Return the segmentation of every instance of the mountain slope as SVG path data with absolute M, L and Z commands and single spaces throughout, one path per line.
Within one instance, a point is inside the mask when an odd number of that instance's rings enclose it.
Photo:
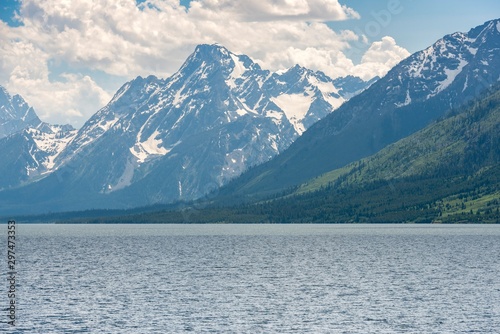
M 343 204 L 352 211 L 348 216 L 344 211 L 344 220 L 392 221 L 411 220 L 418 219 L 422 221 L 439 220 L 451 221 L 462 220 L 471 221 L 500 220 L 500 216 L 496 217 L 500 203 L 500 86 L 496 85 L 493 90 L 463 110 L 455 110 L 446 119 L 432 124 L 420 131 L 387 147 L 370 157 L 325 174 L 304 184 L 294 192 L 300 205 L 309 206 L 309 211 L 315 211 L 314 207 L 319 208 L 326 195 L 335 203 L 322 207 L 338 207 L 330 213 L 330 217 L 342 217 L 339 213 L 332 215 L 335 210 L 340 211 Z
M 351 96 L 363 89 L 363 83 L 353 77 L 334 81 L 342 88 L 337 89 L 333 80 L 322 73 L 296 66 L 282 73 L 273 73 L 262 69 L 247 56 L 234 54 L 220 45 L 200 45 L 173 76 L 165 80 L 150 76 L 146 78 L 139 77 L 123 86 L 106 106 L 89 119 L 63 151 L 54 160 L 54 172 L 45 178 L 14 193 L 6 194 L 5 208 L 16 198 L 16 204 L 30 203 L 30 210 L 73 210 L 89 208 L 123 208 L 197 198 L 226 183 L 249 167 L 266 161 L 285 149 L 309 126 L 333 111 Z
M 453 111 L 445 118 L 389 146 L 372 156 L 311 180 L 292 192 L 265 201 L 224 208 L 219 202 L 194 205 L 190 211 L 167 211 L 108 218 L 91 218 L 96 222 L 115 222 L 212 223 L 218 222 L 241 223 L 340 223 L 353 222 L 357 223 L 444 222 L 465 222 L 500 223 L 500 84 L 465 108 Z
M 369 88 L 343 105 L 336 111 L 315 124 L 288 149 L 273 160 L 249 171 L 223 189 L 220 195 L 247 197 L 265 196 L 298 184 L 326 172 L 343 166 L 351 162 L 375 153 L 389 144 L 407 136 L 424 127 L 441 116 L 452 107 L 457 107 L 478 96 L 480 92 L 500 80 L 500 20 L 494 20 L 486 23 L 465 33 L 456 33 L 446 36 L 425 50 L 416 53 L 404 60 Z

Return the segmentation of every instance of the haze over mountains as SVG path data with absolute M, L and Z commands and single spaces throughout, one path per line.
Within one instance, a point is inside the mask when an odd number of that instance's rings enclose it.
M 336 109 L 347 100 L 373 83 L 376 79 L 366 82 L 354 77 L 331 79 L 322 73 L 295 66 L 282 73 L 273 73 L 262 69 L 247 56 L 234 54 L 220 45 L 200 45 L 173 76 L 165 80 L 150 76 L 146 78 L 139 77 L 123 86 L 115 95 L 108 105 L 99 111 L 78 131 L 65 127 L 27 124 L 24 130 L 12 134 L 0 142 L 0 148 L 6 162 L 0 183 L 4 210 L 37 212 L 99 208 L 123 208 L 197 198 L 226 183 L 250 167 L 266 161 L 284 150 L 311 125 Z

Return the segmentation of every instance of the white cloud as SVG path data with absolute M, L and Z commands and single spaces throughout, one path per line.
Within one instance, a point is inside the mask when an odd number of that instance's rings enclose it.
M 382 77 L 393 67 L 402 60 L 411 55 L 407 50 L 397 45 L 395 41 L 392 37 L 385 36 L 379 41 L 373 42 L 363 56 L 361 60 L 360 64 L 355 65 L 352 60 L 348 58 L 342 50 L 334 49 L 309 47 L 303 48 L 289 47 L 282 51 L 270 53 L 266 53 L 265 64 L 272 68 L 287 68 L 296 64 L 308 68 L 322 71 L 331 77 L 335 78 L 350 75 L 358 76 L 365 80 L 368 80 L 376 76 Z
M 2 41 L 0 48 L 1 59 L 0 66 L 0 79 L 9 92 L 19 94 L 28 101 L 30 105 L 34 106 L 41 119 L 53 123 L 68 123 L 79 126 L 110 99 L 110 95 L 101 88 L 89 76 L 76 75 L 61 73 L 59 81 L 50 81 L 49 76 L 48 63 L 50 56 L 32 44 L 20 41 Z
M 362 57 L 360 64 L 356 66 L 353 72 L 357 75 L 364 79 L 368 79 L 378 75 L 379 76 L 385 75 L 388 71 L 402 60 L 408 57 L 410 54 L 407 50 L 397 45 L 395 41 L 392 37 L 386 36 L 379 41 L 374 42 Z
M 273 1 L 193 0 L 188 11 L 178 0 L 150 0 L 138 6 L 134 0 L 23 0 L 20 16 L 24 26 L 14 28 L 8 27 L 0 21 L 0 84 L 24 96 L 44 120 L 68 121 L 78 126 L 107 102 L 112 92 L 105 92 L 92 78 L 92 73 L 97 71 L 128 79 L 139 75 L 146 76 L 152 74 L 165 78 L 177 70 L 196 45 L 202 43 L 220 43 L 234 52 L 247 54 L 266 68 L 272 70 L 284 69 L 296 64 L 323 71 L 333 77 L 354 74 L 367 78 L 384 72 L 404 55 L 405 50 L 397 46 L 393 39 L 387 38 L 373 44 L 358 66 L 345 56 L 351 42 L 362 38 L 351 31 L 335 32 L 322 22 L 359 18 L 359 14 L 335 0 L 277 0 Z M 51 63 L 64 64 L 63 76 L 50 73 Z
M 340 51 L 335 50 L 331 51 L 323 49 L 313 48 L 297 49 L 299 48 L 289 47 L 283 52 L 278 52 L 268 55 L 267 62 L 274 68 L 287 68 L 296 64 L 308 68 L 322 71 L 333 78 L 350 75 L 354 67 L 353 61 L 349 59 Z
M 345 20 L 353 18 L 360 18 L 359 14 L 351 8 L 341 5 L 338 1 L 326 0 L 284 0 L 264 1 L 207 0 L 193 2 L 192 7 L 199 9 L 206 9 L 213 11 L 223 9 L 224 12 L 234 15 L 246 21 L 293 20 L 322 21 L 332 21 Z

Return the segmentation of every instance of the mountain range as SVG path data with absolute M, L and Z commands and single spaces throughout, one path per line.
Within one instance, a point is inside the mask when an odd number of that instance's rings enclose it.
M 481 95 L 500 80 L 500 20 L 492 20 L 465 33 L 448 34 L 428 48 L 412 55 L 395 66 L 385 77 L 368 82 L 352 77 L 333 80 L 323 73 L 295 66 L 286 71 L 273 73 L 263 69 L 247 56 L 234 54 L 221 45 L 200 45 L 171 78 L 139 77 L 121 87 L 109 104 L 95 114 L 77 131 L 65 126 L 54 126 L 36 121 L 35 114 L 20 97 L 12 98 L 3 89 L 6 115 L 18 115 L 17 122 L 5 123 L 5 136 L 0 141 L 0 151 L 7 163 L 4 167 L 6 178 L 0 180 L 0 206 L 3 214 L 94 209 L 123 209 L 162 203 L 185 202 L 210 194 L 209 202 L 219 207 L 241 203 L 240 212 L 255 217 L 255 203 L 276 218 L 275 206 L 266 204 L 274 201 L 287 204 L 276 209 L 291 222 L 298 213 L 292 207 L 307 209 L 298 202 L 287 202 L 288 198 L 301 198 L 312 207 L 321 207 L 307 221 L 335 221 L 332 217 L 321 214 L 323 208 L 331 205 L 314 197 L 318 194 L 343 204 L 342 211 L 328 212 L 343 217 L 343 221 L 376 217 L 393 221 L 404 216 L 385 216 L 361 204 L 356 212 L 354 204 L 359 197 L 380 204 L 388 213 L 390 205 L 377 200 L 377 184 L 392 179 L 407 182 L 407 177 L 420 179 L 425 173 L 410 174 L 402 165 L 412 169 L 430 162 L 429 173 L 448 183 L 446 169 L 452 169 L 454 163 L 440 164 L 418 148 L 412 158 L 402 151 L 390 158 L 385 148 L 405 138 L 412 144 L 412 135 L 438 121 L 437 132 L 424 132 L 436 138 L 435 144 L 486 149 L 476 143 L 495 142 L 496 129 L 491 117 L 481 126 L 489 132 L 469 137 L 463 145 L 455 134 L 473 131 L 467 124 L 480 119 L 474 116 L 461 121 L 457 129 L 442 121 L 471 101 L 486 100 L 492 107 L 496 98 Z M 497 185 L 495 169 L 478 161 L 496 161 L 465 155 L 465 160 L 480 168 L 461 168 L 457 175 L 469 178 L 486 168 L 488 177 L 474 179 Z M 383 156 L 370 161 L 393 161 L 389 164 L 371 163 L 367 170 L 365 158 L 378 152 Z M 344 194 L 351 202 L 321 192 L 326 190 Z M 419 164 L 396 163 L 399 157 L 404 160 L 418 159 Z M 429 198 L 444 200 L 443 196 L 426 197 L 428 210 L 433 204 Z M 35 122 L 18 131 L 24 121 L 30 119 Z M 420 136 L 427 151 L 432 142 Z M 494 158 L 496 148 L 488 145 L 490 154 Z M 429 187 L 432 194 L 440 192 L 436 186 Z M 408 150 L 413 147 L 404 141 L 403 147 Z M 407 209 L 420 208 L 422 201 Z M 458 158 L 460 150 L 454 150 L 452 156 Z M 401 189 L 414 189 L 405 183 Z M 351 189 L 344 184 L 359 184 Z M 364 177 L 352 178 L 352 173 Z
M 431 46 L 403 60 L 369 88 L 311 127 L 284 152 L 271 161 L 250 170 L 222 189 L 220 193 L 231 200 L 239 196 L 241 200 L 263 198 L 272 194 L 303 183 L 310 179 L 375 153 L 392 143 L 419 130 L 445 115 L 452 108 L 456 108 L 473 99 L 500 79 L 500 20 L 496 19 L 472 29 L 467 33 L 454 33 L 444 37 Z
M 118 212 L 112 217 L 95 216 L 83 219 L 79 216 L 78 221 L 105 223 L 229 223 L 399 223 L 403 222 L 420 223 L 500 223 L 500 83 L 463 107 L 449 111 L 446 116 L 411 135 L 390 145 L 371 156 L 319 176 L 299 186 L 260 201 L 228 206 L 223 198 L 214 195 L 209 202 L 192 203 L 181 209 L 157 210 L 139 214 Z M 59 217 L 64 221 L 71 221 L 69 217 Z
M 216 45 L 200 45 L 173 76 L 167 79 L 160 79 L 154 76 L 136 78 L 122 86 L 108 104 L 94 115 L 77 131 L 68 126 L 53 126 L 40 121 L 32 109 L 18 96 L 12 98 L 3 90 L 6 101 L 19 101 L 17 109 L 8 105 L 0 110 L 16 110 L 17 120 L 27 117 L 18 110 L 27 111 L 33 122 L 17 126 L 12 125 L 4 138 L 0 140 L 0 151 L 5 161 L 0 182 L 0 201 L 3 213 L 77 210 L 99 208 L 122 208 L 195 199 L 223 185 L 252 166 L 265 162 L 284 150 L 310 126 L 335 110 L 346 101 L 371 85 L 377 78 L 368 82 L 355 77 L 332 79 L 322 73 L 295 66 L 283 72 L 275 73 L 263 69 L 247 56 L 234 54 L 222 46 Z

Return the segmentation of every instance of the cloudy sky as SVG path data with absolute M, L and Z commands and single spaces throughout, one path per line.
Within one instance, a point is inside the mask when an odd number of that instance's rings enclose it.
M 275 70 L 288 68 L 297 63 L 308 68 L 322 71 L 334 78 L 351 74 L 367 79 L 377 75 L 384 75 L 390 68 L 409 55 L 430 45 L 445 34 L 468 30 L 488 20 L 500 17 L 500 0 L 453 1 L 449 0 L 172 0 L 0 0 L 0 84 L 14 94 L 20 94 L 33 106 L 42 120 L 53 123 L 69 123 L 79 128 L 90 116 L 107 103 L 121 85 L 139 75 L 146 76 L 151 74 L 164 78 L 173 74 L 199 43 L 220 43 L 235 53 L 248 55 L 266 69 Z

